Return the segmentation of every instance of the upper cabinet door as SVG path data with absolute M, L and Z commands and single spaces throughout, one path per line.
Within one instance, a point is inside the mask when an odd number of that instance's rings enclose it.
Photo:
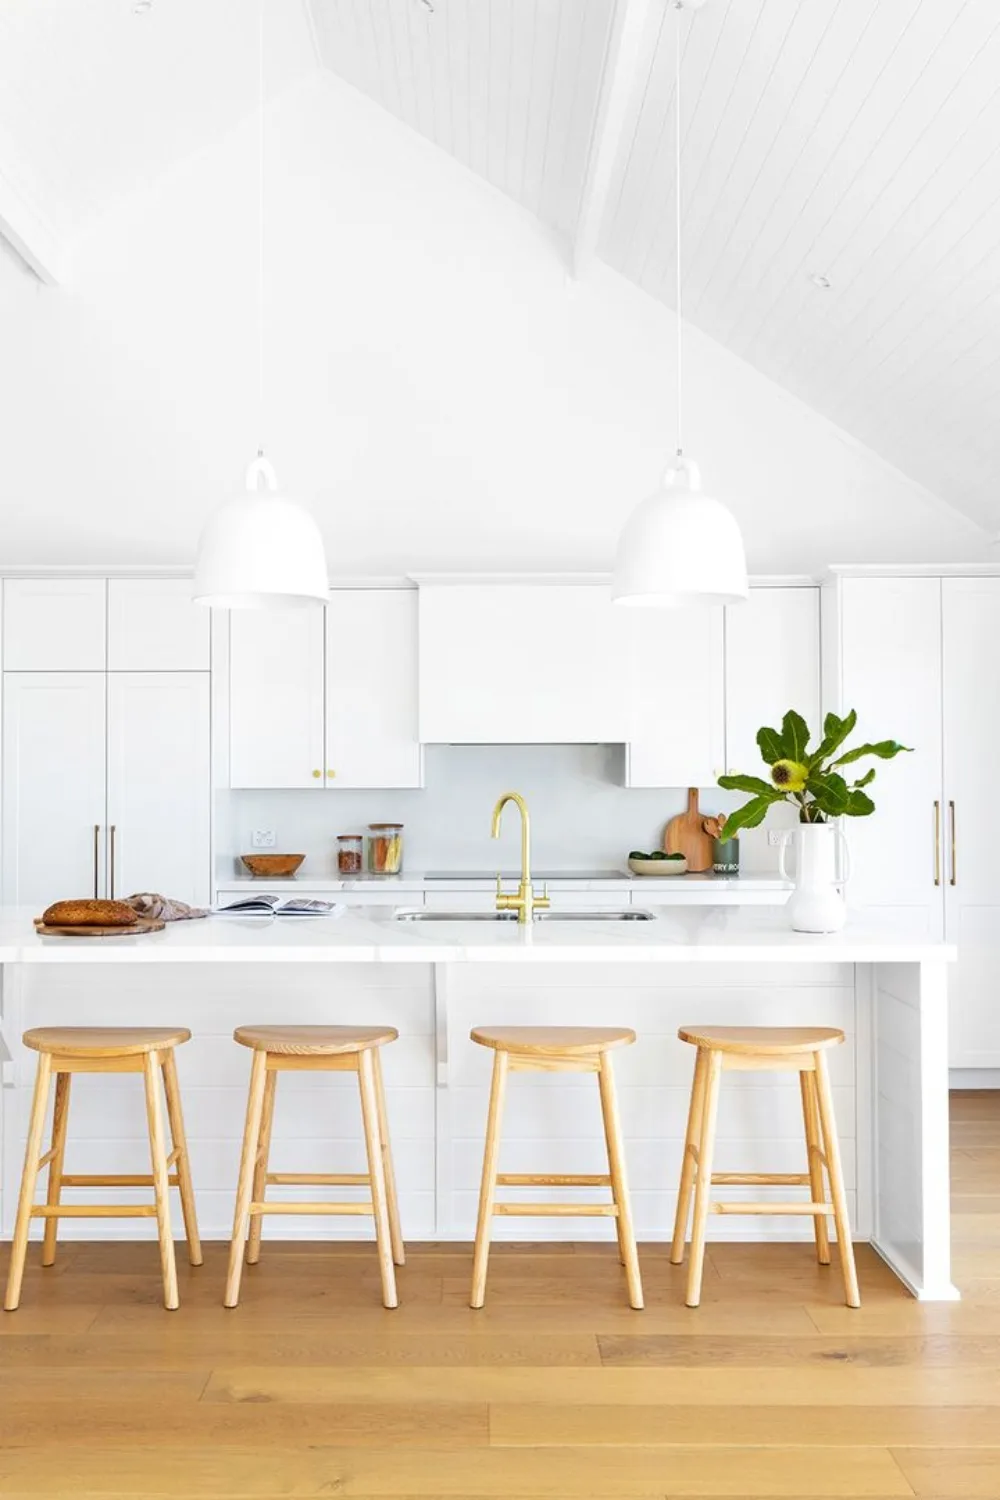
M 814 587 L 753 587 L 747 602 L 726 608 L 726 768 L 728 772 L 756 775 L 767 774 L 755 738 L 762 725 L 779 726 L 786 711 L 793 708 L 802 714 L 816 738 L 821 732 L 819 589 Z
M 192 600 L 190 579 L 111 579 L 108 584 L 108 667 L 114 671 L 201 671 L 210 669 L 210 611 Z
M 943 871 L 947 938 L 958 945 L 958 963 L 949 967 L 951 1062 L 952 1067 L 1000 1068 L 1000 894 L 996 866 L 1000 835 L 1000 810 L 995 791 L 995 747 L 1000 739 L 1000 699 L 991 660 L 1000 632 L 1000 577 L 943 579 L 944 706 Z
M 327 611 L 326 680 L 326 786 L 334 788 L 402 788 L 423 786 L 423 759 L 417 724 L 417 596 L 416 590 L 352 589 L 333 591 Z
M 37 916 L 56 899 L 105 896 L 106 814 L 106 677 L 104 673 L 6 673 L 4 687 L 3 762 L 3 895 L 6 905 L 30 905 Z
M 9 579 L 4 582 L 3 664 L 6 671 L 104 671 L 106 667 L 107 584 L 105 579 Z
M 849 903 L 920 920 L 923 933 L 938 939 L 943 932 L 944 829 L 945 813 L 942 802 L 942 678 L 941 581 L 936 578 L 847 578 L 840 581 L 840 661 L 838 713 L 856 709 L 859 723 L 852 744 L 894 738 L 914 750 L 887 762 L 872 760 L 853 767 L 861 775 L 874 764 L 877 775 L 869 790 L 877 810 L 870 816 L 844 819 L 844 831 L 851 847 L 853 871 L 848 890 Z
M 722 609 L 682 610 L 636 608 L 625 611 L 630 629 L 627 676 L 630 686 L 631 728 L 626 757 L 626 785 L 630 787 L 710 787 L 724 767 L 724 630 Z
M 324 611 L 318 607 L 287 610 L 240 610 L 230 613 L 230 785 L 235 788 L 322 788 L 324 784 Z
M 627 739 L 627 686 L 624 665 L 624 612 L 611 604 L 608 587 L 585 585 L 505 584 L 429 585 L 419 589 L 419 704 L 420 738 L 423 742 L 482 743 L 619 743 Z
M 210 708 L 209 673 L 164 672 L 116 673 L 108 679 L 108 815 L 109 895 L 121 898 L 137 892 L 156 892 L 198 905 L 209 901 L 211 893 L 210 833 Z

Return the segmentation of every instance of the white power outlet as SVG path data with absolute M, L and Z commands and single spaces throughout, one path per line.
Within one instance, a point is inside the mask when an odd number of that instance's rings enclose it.
M 256 829 L 252 831 L 251 840 L 252 849 L 271 849 L 275 847 L 276 839 L 275 829 Z
M 772 829 L 768 831 L 768 845 L 771 847 L 782 847 L 788 840 L 788 830 L 780 830 Z

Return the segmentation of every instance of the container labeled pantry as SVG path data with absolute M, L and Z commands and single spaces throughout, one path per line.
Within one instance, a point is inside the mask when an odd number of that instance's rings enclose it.
M 374 875 L 392 875 L 400 873 L 402 869 L 403 839 L 403 825 L 396 823 L 377 823 L 369 825 L 368 842 L 368 872 Z

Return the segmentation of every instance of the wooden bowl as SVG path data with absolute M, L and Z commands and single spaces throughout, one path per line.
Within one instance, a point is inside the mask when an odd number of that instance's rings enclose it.
M 242 862 L 254 877 L 278 878 L 294 875 L 305 859 L 304 854 L 264 854 L 257 853 L 240 855 Z
M 687 859 L 647 860 L 642 860 L 629 858 L 628 862 L 630 870 L 636 875 L 645 876 L 679 876 L 686 873 L 688 869 Z

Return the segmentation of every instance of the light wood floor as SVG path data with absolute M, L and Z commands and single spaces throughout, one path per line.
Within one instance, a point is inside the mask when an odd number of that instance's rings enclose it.
M 960 1305 L 918 1306 L 870 1253 L 861 1248 L 862 1310 L 843 1308 L 838 1274 L 817 1269 L 808 1246 L 726 1245 L 709 1251 L 702 1308 L 682 1306 L 682 1279 L 659 1244 L 642 1249 L 647 1311 L 630 1312 L 611 1246 L 527 1246 L 495 1250 L 486 1310 L 468 1310 L 470 1247 L 414 1247 L 399 1282 L 404 1305 L 392 1313 L 381 1309 L 373 1247 L 267 1245 L 260 1266 L 248 1269 L 239 1310 L 220 1307 L 226 1247 L 208 1244 L 204 1268 L 181 1270 L 181 1311 L 162 1312 L 155 1245 L 70 1244 L 51 1272 L 29 1271 L 20 1312 L 0 1316 L 0 1496 L 45 1497 L 423 1497 L 835 1497 L 1000 1498 L 1000 1095 L 963 1094 L 953 1100 L 956 1274 L 966 1298 Z

